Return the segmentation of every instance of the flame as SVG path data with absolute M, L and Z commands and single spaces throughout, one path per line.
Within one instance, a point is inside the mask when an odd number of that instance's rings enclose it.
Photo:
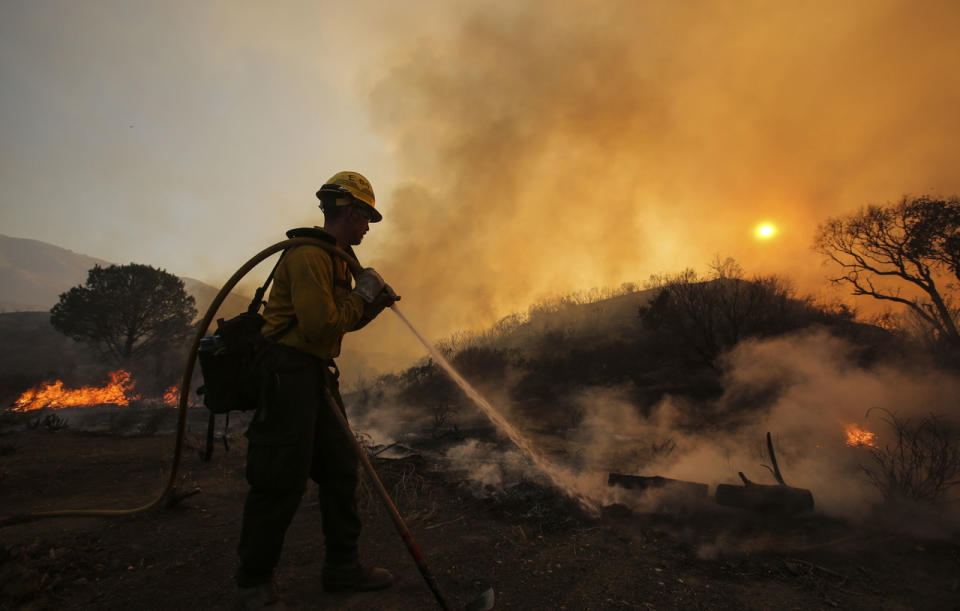
M 846 441 L 846 445 L 853 447 L 877 447 L 876 442 L 876 434 L 872 432 L 862 429 L 855 424 L 845 424 Z
M 179 389 L 177 385 L 170 386 L 164 393 L 163 398 L 163 403 L 171 407 L 177 407 L 179 402 Z
M 128 371 L 120 369 L 109 373 L 110 382 L 100 387 L 82 387 L 78 389 L 64 389 L 62 381 L 58 380 L 52 383 L 46 383 L 24 392 L 12 407 L 12 411 L 23 412 L 47 408 L 57 409 L 66 407 L 103 404 L 128 405 L 131 400 L 140 399 L 139 395 L 132 394 L 134 383 Z

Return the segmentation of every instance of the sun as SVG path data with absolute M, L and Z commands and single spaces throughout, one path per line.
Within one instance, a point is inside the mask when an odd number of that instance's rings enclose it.
M 773 237 L 777 232 L 776 228 L 773 224 L 769 223 L 762 223 L 756 227 L 755 231 L 755 235 L 757 239 L 763 240 L 767 240 Z

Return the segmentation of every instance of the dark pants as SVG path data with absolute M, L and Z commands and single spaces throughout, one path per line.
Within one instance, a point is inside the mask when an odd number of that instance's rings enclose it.
M 249 441 L 246 475 L 250 487 L 244 507 L 242 530 L 238 551 L 240 557 L 239 584 L 246 587 L 269 581 L 278 562 L 285 534 L 303 495 L 308 476 L 320 485 L 320 505 L 327 564 L 342 565 L 357 563 L 357 541 L 361 527 L 356 504 L 356 490 L 358 483 L 358 462 L 352 442 L 344 433 L 327 402 L 325 387 L 340 401 L 338 386 L 328 367 L 329 362 L 274 343 L 264 348 L 258 359 L 256 368 L 261 390 L 260 405 L 247 432 Z

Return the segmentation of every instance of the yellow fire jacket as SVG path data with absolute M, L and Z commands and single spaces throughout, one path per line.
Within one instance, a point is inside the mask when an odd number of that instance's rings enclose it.
M 323 359 L 330 359 L 339 356 L 343 334 L 358 328 L 363 311 L 363 300 L 351 292 L 351 277 L 346 263 L 338 257 L 333 257 L 320 247 L 305 245 L 292 248 L 285 254 L 276 271 L 273 284 L 263 315 L 265 322 L 261 332 L 265 338 L 272 339 L 283 333 L 277 342 Z

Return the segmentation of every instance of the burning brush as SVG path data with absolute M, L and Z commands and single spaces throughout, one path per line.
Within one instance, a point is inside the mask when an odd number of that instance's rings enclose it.
M 107 405 L 126 406 L 142 397 L 134 392 L 135 382 L 130 372 L 122 369 L 108 373 L 109 381 L 101 386 L 86 386 L 74 389 L 65 388 L 62 380 L 41 384 L 23 393 L 12 405 L 11 412 L 25 412 L 44 409 L 55 409 L 99 405 Z M 171 407 L 176 407 L 179 399 L 179 392 L 177 386 L 172 386 L 164 392 L 163 403 Z

